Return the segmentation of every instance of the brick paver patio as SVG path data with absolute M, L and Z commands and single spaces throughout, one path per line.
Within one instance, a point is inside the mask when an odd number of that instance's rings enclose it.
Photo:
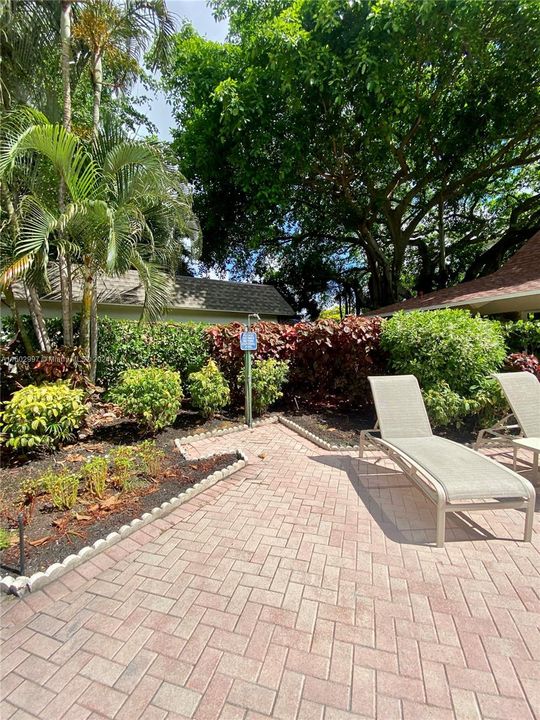
M 448 518 L 447 546 L 440 550 L 425 544 L 434 540 L 434 509 L 411 484 L 388 464 L 320 450 L 281 426 L 274 425 L 198 443 L 190 448 L 193 454 L 240 447 L 249 453 L 250 464 L 240 472 L 24 600 L 3 599 L 2 718 L 157 720 L 182 718 L 244 720 L 270 717 L 285 720 L 344 720 L 354 718 L 429 720 L 492 718 L 528 720 L 540 712 L 540 544 L 537 526 L 533 544 L 522 543 L 523 513 L 514 509 Z

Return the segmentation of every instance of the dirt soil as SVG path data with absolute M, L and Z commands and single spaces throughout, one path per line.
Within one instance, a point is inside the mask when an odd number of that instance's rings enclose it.
M 361 430 L 373 428 L 376 422 L 376 417 L 374 408 L 367 406 L 355 411 L 342 412 L 335 410 L 328 410 L 324 409 L 311 412 L 298 411 L 285 413 L 290 419 L 305 429 L 313 433 L 322 439 L 332 444 L 347 446 L 357 445 L 359 441 L 359 435 Z M 434 433 L 463 444 L 472 444 L 476 439 L 476 432 L 472 423 L 459 428 L 435 428 Z
M 108 487 L 104 500 L 98 500 L 85 492 L 82 483 L 76 505 L 70 510 L 60 510 L 54 507 L 46 494 L 38 496 L 25 529 L 26 551 L 26 574 L 44 570 L 54 562 L 60 562 L 68 555 L 74 553 L 171 498 L 213 472 L 225 468 L 237 459 L 233 454 L 223 454 L 209 459 L 186 461 L 174 445 L 174 440 L 184 435 L 236 424 L 233 417 L 222 416 L 206 423 L 194 413 L 186 411 L 179 416 L 175 426 L 158 433 L 154 439 L 157 447 L 165 453 L 158 476 L 150 478 L 143 475 L 137 478 L 132 490 L 120 492 Z M 2 449 L 1 455 L 0 496 L 0 527 L 15 528 L 20 505 L 21 484 L 26 480 L 39 477 L 50 469 L 65 470 L 77 473 L 84 462 L 93 456 L 105 456 L 118 445 L 132 445 L 146 439 L 134 422 L 118 418 L 114 407 L 102 405 L 93 410 L 77 442 L 66 446 L 56 452 L 32 457 L 18 457 Z M 18 544 L 0 552 L 0 574 L 16 574 L 19 564 Z

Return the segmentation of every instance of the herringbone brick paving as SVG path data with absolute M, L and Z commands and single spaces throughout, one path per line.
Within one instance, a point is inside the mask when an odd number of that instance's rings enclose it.
M 189 449 L 195 454 L 240 446 L 250 454 L 249 466 L 46 587 L 20 600 L 9 598 L 2 600 L 2 719 L 42 718 L 46 720 L 108 718 L 119 720 L 212 719 L 344 720 L 352 718 L 431 720 L 491 718 L 528 720 L 540 712 L 540 544 L 537 528 L 533 544 L 522 543 L 523 513 L 514 509 L 449 517 L 446 548 L 435 549 L 433 506 L 390 464 L 374 455 L 366 460 L 321 450 L 281 426 L 273 425 L 198 443 Z

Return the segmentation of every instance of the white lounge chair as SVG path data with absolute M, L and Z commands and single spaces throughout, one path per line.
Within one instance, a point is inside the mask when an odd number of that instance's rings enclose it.
M 514 470 L 516 469 L 517 459 L 517 452 L 521 447 L 533 452 L 533 470 L 536 476 L 538 475 L 538 465 L 540 449 L 540 383 L 535 376 L 527 372 L 512 372 L 495 374 L 511 407 L 513 415 L 517 422 L 521 431 L 519 436 L 511 438 L 513 447 Z
M 447 512 L 493 510 L 503 508 L 526 508 L 524 540 L 531 541 L 535 506 L 535 491 L 530 482 L 513 471 L 461 444 L 433 435 L 417 379 L 413 375 L 369 377 L 376 409 L 379 429 L 362 431 L 360 442 L 360 457 L 369 446 L 384 451 L 437 507 L 436 540 L 438 547 L 443 547 L 445 536 L 445 521 Z

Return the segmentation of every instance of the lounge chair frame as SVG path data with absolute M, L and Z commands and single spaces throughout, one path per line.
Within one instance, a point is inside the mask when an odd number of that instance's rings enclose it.
M 493 446 L 497 445 L 506 446 L 513 441 L 512 440 L 524 437 L 521 427 L 517 422 L 513 413 L 510 413 L 501 419 L 490 428 L 481 429 L 478 433 L 477 438 L 473 446 L 475 450 L 485 446 Z
M 426 469 L 420 466 L 390 443 L 373 434 L 380 433 L 377 422 L 376 427 L 370 430 L 364 430 L 360 433 L 359 456 L 363 457 L 366 450 L 370 448 L 384 452 L 404 473 L 418 488 L 424 495 L 436 505 L 436 546 L 440 548 L 444 547 L 446 523 L 446 513 L 464 511 L 469 512 L 474 511 L 495 510 L 504 508 L 513 509 L 526 508 L 524 535 L 524 541 L 531 543 L 534 517 L 536 492 L 532 486 L 526 487 L 528 494 L 527 498 L 505 499 L 498 501 L 452 502 L 448 501 L 444 488 Z M 486 458 L 486 460 L 495 464 L 493 460 Z

